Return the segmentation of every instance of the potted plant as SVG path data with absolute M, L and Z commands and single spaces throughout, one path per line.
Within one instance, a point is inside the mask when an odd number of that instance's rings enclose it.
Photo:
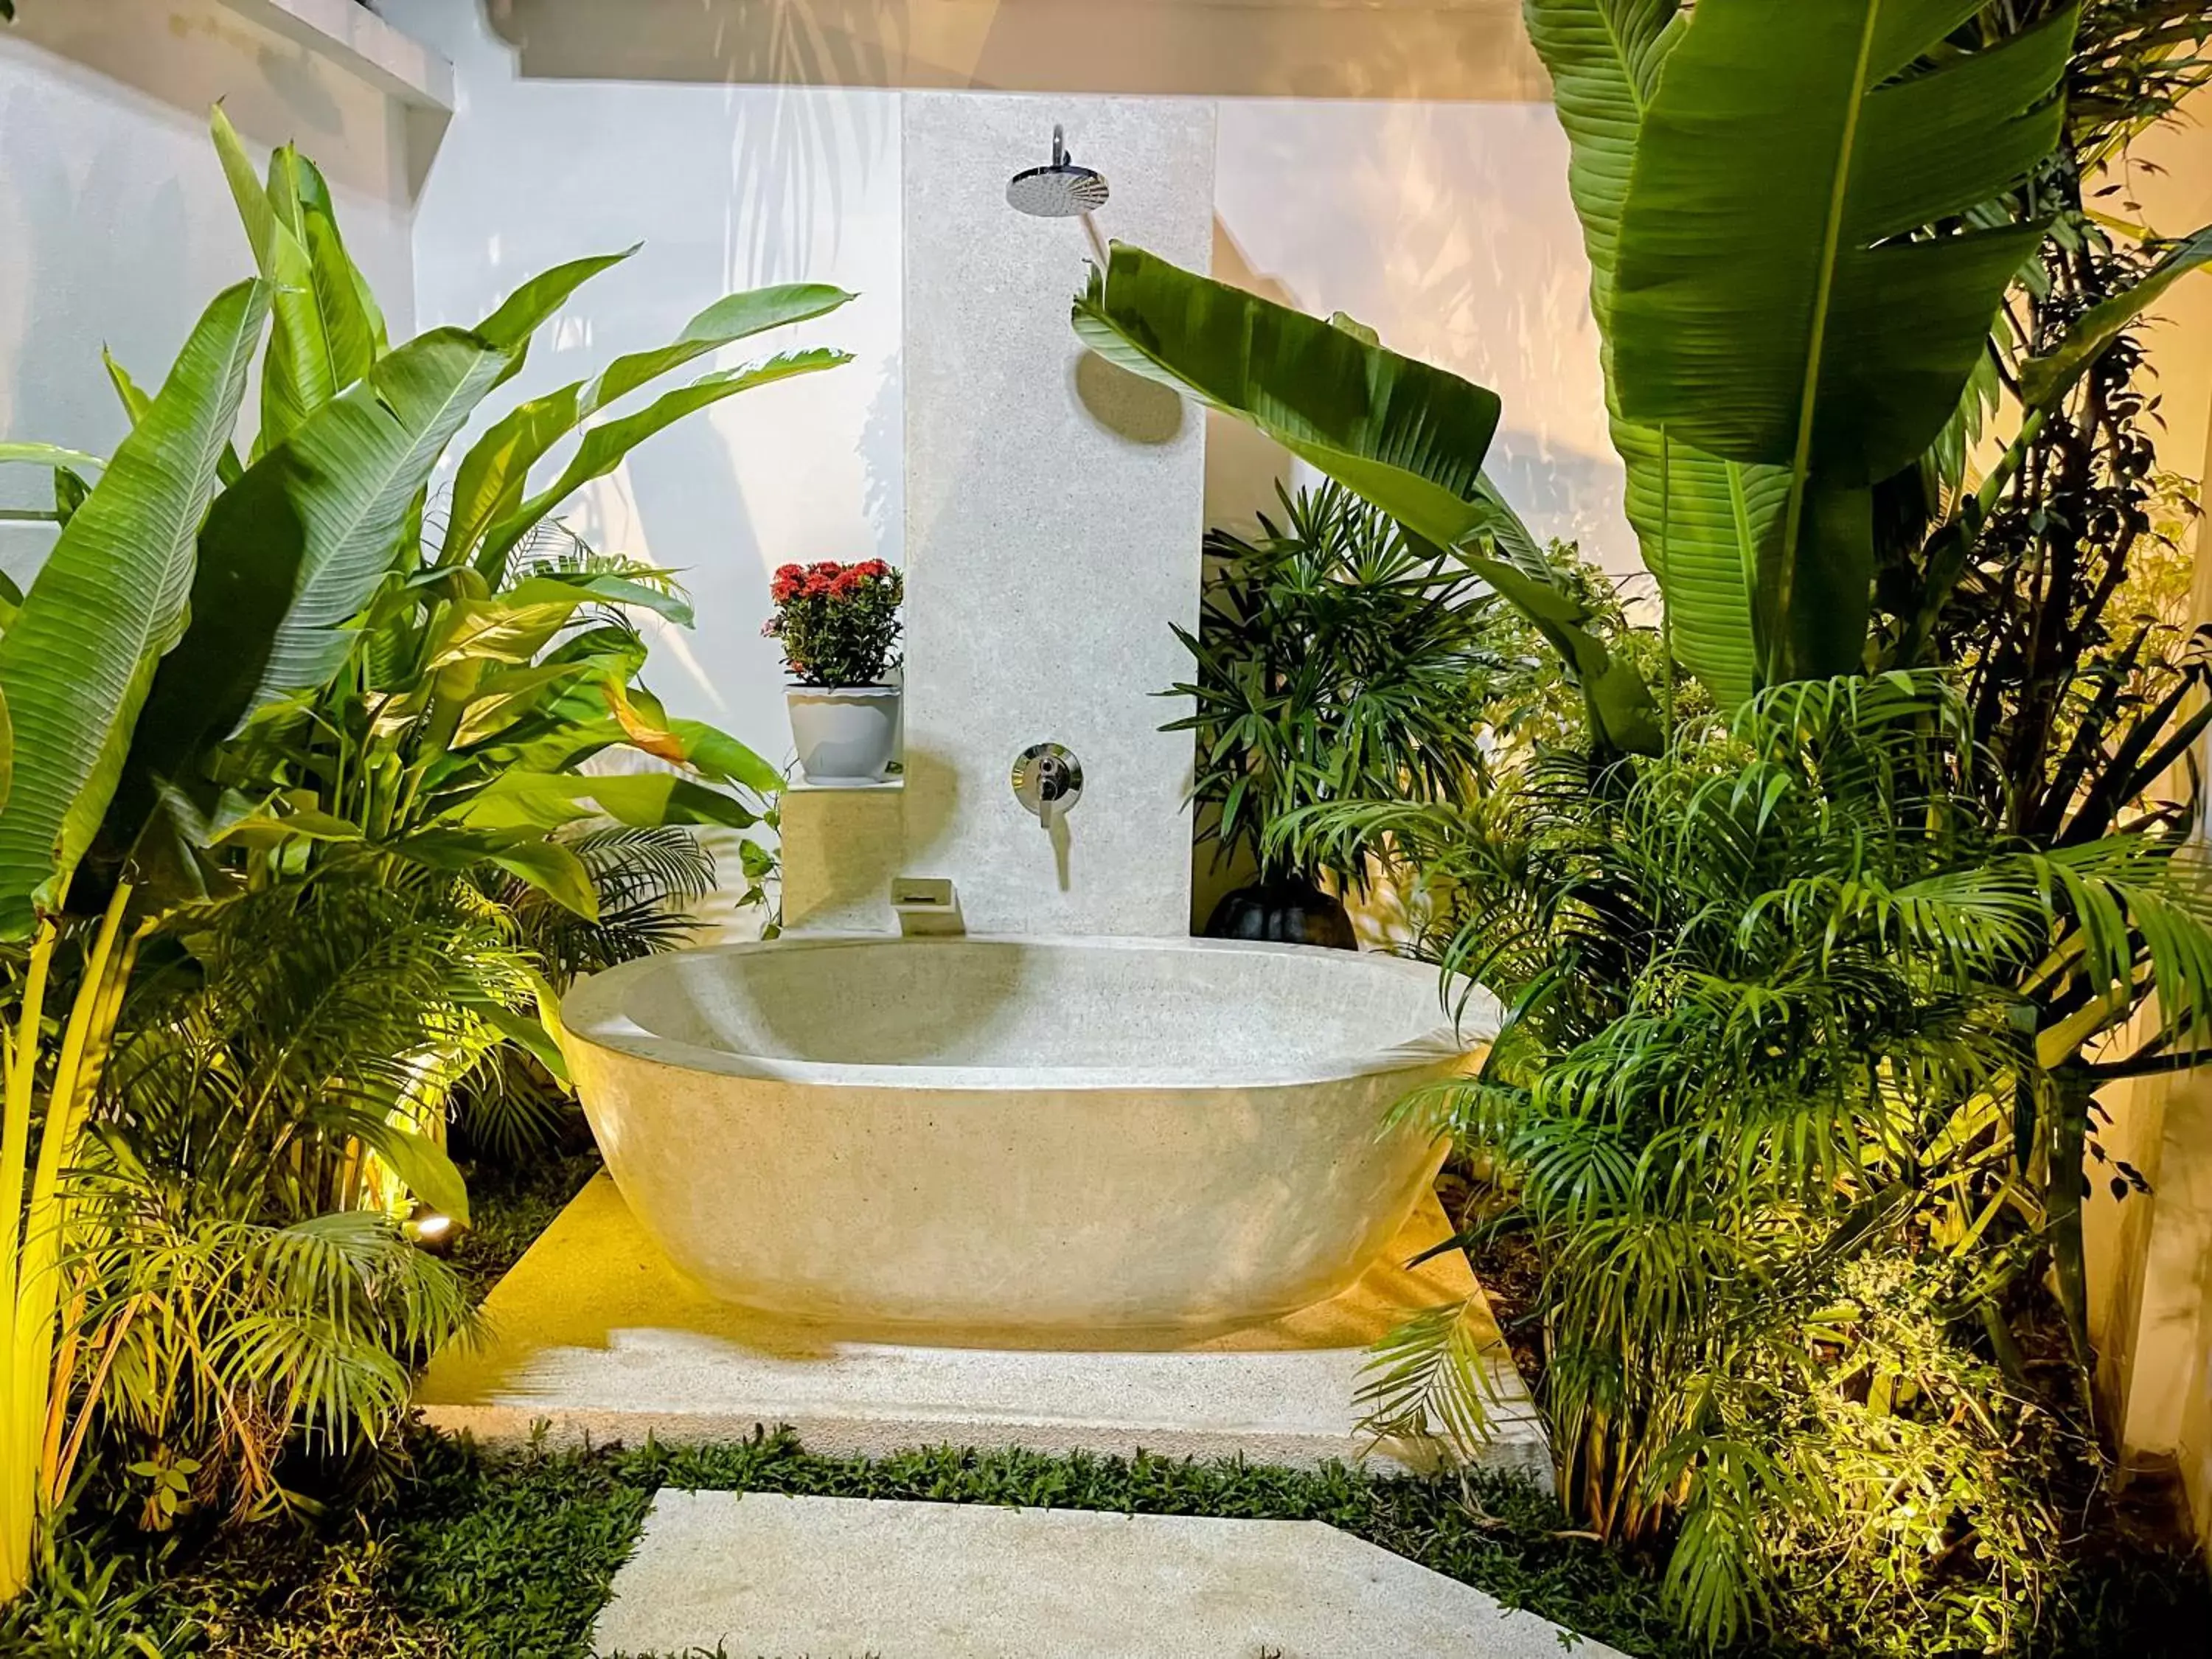
M 776 608 L 763 633 L 780 641 L 793 683 L 787 694 L 799 763 L 808 782 L 836 784 L 882 782 L 895 752 L 901 692 L 884 678 L 896 663 L 894 649 L 901 629 L 902 574 L 878 558 L 850 564 L 827 561 L 781 566 L 775 574 L 770 593 Z
M 1280 525 L 1263 516 L 1256 541 L 1216 531 L 1206 538 L 1207 568 L 1198 634 L 1176 629 L 1195 660 L 1195 677 L 1170 691 L 1192 700 L 1194 712 L 1164 728 L 1196 733 L 1194 797 L 1201 810 L 1197 838 L 1216 843 L 1218 860 L 1254 866 L 1257 879 L 1222 898 L 1205 927 L 1206 935 L 1354 948 L 1353 926 L 1336 892 L 1364 886 L 1366 856 L 1355 847 L 1301 859 L 1285 834 L 1297 815 L 1335 801 L 1466 799 L 1483 781 L 1495 697 L 1521 670 L 1525 631 L 1463 560 L 1409 539 L 1389 518 L 1337 483 L 1290 494 L 1279 489 L 1285 515 Z

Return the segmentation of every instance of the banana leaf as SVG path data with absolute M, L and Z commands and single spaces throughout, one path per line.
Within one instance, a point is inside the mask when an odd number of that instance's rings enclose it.
M 270 289 L 272 319 L 267 354 L 262 367 L 259 422 L 252 454 L 264 453 L 343 387 L 318 297 L 318 273 L 306 244 L 278 210 L 234 126 L 219 103 L 211 112 L 210 130 L 258 272 Z
M 271 155 L 267 192 L 273 213 L 306 251 L 314 305 L 323 346 L 330 362 L 333 383 L 339 391 L 360 379 L 390 349 L 385 319 L 366 280 L 347 252 L 325 180 L 315 165 L 289 143 Z
M 574 459 L 553 483 L 490 526 L 475 557 L 475 568 L 489 580 L 504 569 L 508 553 L 528 532 L 584 483 L 612 472 L 635 447 L 687 416 L 744 391 L 798 376 L 837 368 L 853 360 L 850 353 L 826 349 L 813 349 L 703 376 L 690 385 L 665 393 L 636 412 L 587 429 Z
M 0 645 L 0 684 L 13 724 L 13 788 L 0 817 L 0 937 L 27 937 L 39 915 L 59 908 L 75 866 L 107 808 L 157 663 L 181 632 L 195 567 L 195 542 L 216 483 L 216 465 L 232 432 L 270 302 L 265 285 L 254 280 L 224 291 L 198 321 L 160 392 L 117 449 L 101 478 L 65 526 Z
M 1644 114 L 1665 60 L 1687 22 L 1677 0 L 1523 0 L 1528 30 L 1553 81 L 1555 108 L 1570 143 L 1569 190 L 1581 222 L 1591 270 L 1590 303 L 1601 332 L 1612 439 L 1625 466 L 1625 510 L 1665 603 L 1668 645 L 1676 659 L 1708 686 L 1721 706 L 1733 708 L 1755 689 L 1758 665 L 1752 602 L 1759 546 L 1774 534 L 1788 491 L 1783 471 L 1722 459 L 1620 416 L 1611 362 L 1612 301 L 1621 214 Z
M 2038 224 L 1929 236 L 1916 233 L 1991 198 L 2039 164 L 2060 136 L 2058 97 L 2076 18 L 2069 9 L 1991 48 L 1926 59 L 1978 6 L 1970 0 L 1698 0 L 1643 110 L 1621 219 L 1611 309 L 1612 363 L 1620 415 L 1724 460 L 1787 469 L 1781 532 L 1760 550 L 1754 613 L 1769 679 L 1854 672 L 1862 665 L 1874 560 L 1871 484 L 1917 462 L 1955 413 L 2004 289 L 2042 237 Z
M 504 368 L 509 355 L 469 332 L 447 328 L 422 337 L 385 356 L 362 381 L 315 410 L 218 499 L 202 534 L 190 629 L 161 666 L 131 755 L 131 784 L 112 831 L 127 847 L 154 799 L 156 779 L 179 777 L 205 744 L 228 735 L 265 704 L 320 684 L 342 664 L 358 636 L 349 624 L 390 570 L 403 528 L 441 452 Z
M 1381 348 L 1363 331 L 1336 325 L 1186 270 L 1142 250 L 1115 243 L 1105 273 L 1096 271 L 1073 310 L 1076 334 L 1104 359 L 1246 422 L 1388 513 L 1414 536 L 1456 550 L 1468 565 L 1528 615 L 1571 665 L 1589 702 L 1596 734 L 1623 751 L 1652 752 L 1660 742 L 1652 701 L 1639 676 L 1589 630 L 1590 611 L 1552 576 L 1481 475 L 1481 465 L 1500 415 L 1495 394 L 1450 374 Z
M 30 465 L 53 468 L 88 467 L 97 471 L 107 465 L 101 458 L 84 452 L 37 441 L 0 442 L 0 465 Z
M 444 814 L 441 821 L 449 828 L 491 830 L 550 830 L 597 813 L 635 828 L 674 823 L 715 824 L 738 829 L 753 828 L 760 817 L 732 797 L 672 774 L 660 772 L 603 775 L 532 773 L 516 770 L 504 773 L 465 803 Z
M 441 562 L 455 563 L 466 556 L 487 528 L 514 513 L 522 501 L 529 471 L 556 443 L 598 411 L 660 376 L 731 343 L 775 328 L 828 314 L 855 296 L 825 284 L 788 284 L 732 294 L 696 315 L 670 345 L 617 357 L 592 380 L 576 382 L 519 405 L 491 428 L 465 454 L 457 471 Z

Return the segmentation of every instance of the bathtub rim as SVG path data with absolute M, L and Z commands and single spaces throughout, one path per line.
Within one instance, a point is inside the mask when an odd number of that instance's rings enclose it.
M 1212 1066 L 1083 1066 L 883 1064 L 783 1059 L 735 1053 L 662 1036 L 637 1024 L 625 1011 L 629 988 L 682 957 L 754 956 L 769 952 L 891 946 L 922 951 L 963 944 L 1188 954 L 1316 957 L 1353 955 L 1309 946 L 1198 939 L 1129 936 L 975 934 L 916 939 L 885 934 L 840 934 L 708 945 L 636 959 L 580 980 L 560 1004 L 564 1040 L 672 1068 L 757 1081 L 917 1093 L 1055 1092 L 1279 1089 L 1458 1069 L 1491 1042 L 1503 1016 L 1494 996 L 1479 986 L 1469 986 L 1458 1030 L 1439 1011 L 1437 1024 L 1384 1048 L 1273 1065 L 1249 1058 Z M 1436 988 L 1440 976 L 1435 965 L 1376 952 L 1359 952 L 1357 958 L 1389 972 L 1417 974 Z

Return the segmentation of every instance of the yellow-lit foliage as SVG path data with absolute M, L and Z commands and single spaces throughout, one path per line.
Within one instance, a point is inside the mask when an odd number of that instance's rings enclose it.
M 66 1431 L 76 1347 L 59 1336 L 65 1266 L 62 1245 L 69 1210 L 65 1182 L 113 1032 L 137 940 L 120 939 L 129 885 L 119 884 L 95 933 L 48 1070 L 44 1026 L 49 981 L 60 935 L 52 920 L 41 923 L 30 949 L 15 1030 L 6 1034 L 4 1127 L 0 1128 L 0 1601 L 15 1598 L 27 1584 L 40 1525 L 63 1491 L 82 1436 Z M 39 1129 L 35 1164 L 30 1157 L 33 1127 Z

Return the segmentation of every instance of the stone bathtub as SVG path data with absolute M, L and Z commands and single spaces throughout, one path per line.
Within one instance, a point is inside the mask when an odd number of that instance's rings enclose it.
M 1091 1331 L 1184 1333 L 1265 1321 L 1337 1294 L 1390 1242 L 1439 1165 L 1443 1146 L 1416 1123 L 1384 1130 L 1385 1113 L 1413 1087 L 1452 1074 L 1496 1028 L 1496 1005 L 1476 994 L 1454 1034 L 1432 967 L 1374 955 L 1195 939 L 969 938 L 800 939 L 708 949 L 637 961 L 597 975 L 570 992 L 563 1008 L 571 1071 L 608 1167 L 636 1218 L 674 1262 L 717 1296 L 780 1316 L 852 1326 L 1028 1332 L 1046 1341 Z

